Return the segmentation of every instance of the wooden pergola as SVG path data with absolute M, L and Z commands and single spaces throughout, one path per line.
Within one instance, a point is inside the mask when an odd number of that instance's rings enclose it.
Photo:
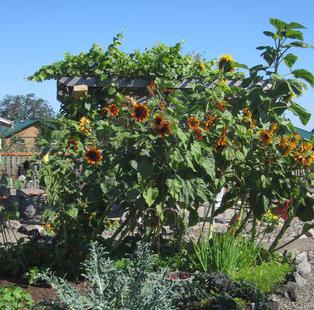
M 57 99 L 61 101 L 66 97 L 79 95 L 79 94 L 88 92 L 93 93 L 101 92 L 104 87 L 111 85 L 115 86 L 118 90 L 122 90 L 126 92 L 135 93 L 141 96 L 145 96 L 148 92 L 148 89 L 151 84 L 152 80 L 143 78 L 137 78 L 133 79 L 129 78 L 115 78 L 105 81 L 99 81 L 93 77 L 63 77 L 57 80 Z M 227 84 L 230 87 L 236 87 L 248 89 L 258 86 L 262 87 L 264 89 L 269 89 L 271 85 L 269 80 L 262 80 L 254 84 L 243 86 L 243 79 L 234 79 L 228 81 Z M 189 90 L 193 89 L 198 83 L 202 83 L 202 80 L 192 79 L 184 79 L 174 87 L 170 88 L 174 90 L 176 89 Z M 213 88 L 219 82 L 214 80 L 210 82 L 204 82 L 203 85 L 206 88 Z

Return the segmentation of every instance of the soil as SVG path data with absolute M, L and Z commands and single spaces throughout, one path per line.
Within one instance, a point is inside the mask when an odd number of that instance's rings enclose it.
M 18 278 L 2 278 L 4 279 L 0 279 L 0 287 L 14 286 L 18 286 L 23 288 L 24 289 L 29 293 L 30 293 L 35 303 L 37 303 L 46 299 L 52 299 L 56 297 L 56 295 L 53 289 L 46 285 L 30 285 L 24 280 L 26 279 Z

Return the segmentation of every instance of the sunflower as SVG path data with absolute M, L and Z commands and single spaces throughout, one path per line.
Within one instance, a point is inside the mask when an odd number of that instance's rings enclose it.
M 226 108 L 224 103 L 220 101 L 216 101 L 216 108 L 222 112 L 223 112 L 227 109 Z
M 160 114 L 156 114 L 154 118 L 154 125 L 156 126 L 160 126 L 161 124 L 164 120 L 163 116 Z
M 74 150 L 74 151 L 78 150 L 78 141 L 75 139 L 71 139 L 70 141 L 69 139 L 68 146 L 68 147 Z
M 120 111 L 117 105 L 113 103 L 111 104 L 109 104 L 108 109 L 108 114 L 113 117 L 114 117 L 118 116 Z
M 244 123 L 250 123 L 250 121 L 252 117 L 252 112 L 247 108 L 249 107 L 244 107 L 242 110 L 244 115 L 243 120 Z
M 224 127 L 223 132 L 220 138 L 216 140 L 215 145 L 216 150 L 220 150 L 225 148 L 227 145 L 227 129 L 228 128 Z
M 187 122 L 189 128 L 194 130 L 198 128 L 199 128 L 200 124 L 200 120 L 196 117 L 195 116 L 191 116 L 191 118 L 190 116 Z
M 271 144 L 272 142 L 272 132 L 269 130 L 262 130 L 260 133 L 260 138 L 262 143 L 265 144 Z
M 199 69 L 202 71 L 205 70 L 206 66 L 204 63 L 200 63 L 199 65 Z
M 101 151 L 95 147 L 91 147 L 86 151 L 85 156 L 85 160 L 86 160 L 88 164 L 94 165 L 99 163 L 102 159 Z
M 80 132 L 86 135 L 91 135 L 91 127 L 90 129 L 91 120 L 83 116 L 83 118 L 82 116 L 79 122 L 79 128 Z
M 148 118 L 150 114 L 150 110 L 148 108 L 145 104 L 140 104 L 136 103 L 132 105 L 132 110 L 131 117 L 135 119 L 138 122 L 143 122 L 147 121 Z
M 213 125 L 217 118 L 217 116 L 213 115 L 209 115 L 208 114 L 207 119 L 204 124 L 204 128 L 207 132 L 209 130 L 212 125 Z
M 278 124 L 277 123 L 273 123 L 270 127 L 269 131 L 272 133 L 275 133 L 273 132 L 277 131 L 278 127 Z
M 219 70 L 226 72 L 234 71 L 233 70 L 233 59 L 231 55 L 227 54 L 219 57 L 218 62 L 218 66 Z
M 159 137 L 164 137 L 166 135 L 171 135 L 172 133 L 171 122 L 168 120 L 162 120 L 159 125 L 156 125 L 154 129 L 157 135 L 161 136 Z
M 303 152 L 307 152 L 312 150 L 313 146 L 310 142 L 307 142 L 300 145 L 300 151 Z
M 198 141 L 202 141 L 203 139 L 202 130 L 200 128 L 196 128 L 198 129 L 195 129 L 194 134 L 195 132 L 195 137 Z

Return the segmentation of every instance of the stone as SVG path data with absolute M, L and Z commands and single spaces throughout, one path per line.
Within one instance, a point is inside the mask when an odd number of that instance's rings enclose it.
M 297 301 L 297 295 L 296 291 L 299 287 L 297 283 L 289 281 L 288 283 L 284 285 L 279 289 L 279 293 L 283 296 L 294 302 Z
M 302 253 L 298 253 L 295 257 L 294 260 L 295 264 L 299 264 L 303 262 L 307 262 L 308 261 L 307 257 L 307 253 L 305 252 L 300 252 Z
M 298 272 L 294 272 L 291 277 L 291 280 L 297 284 L 301 287 L 304 287 L 305 286 L 307 281 L 306 280 L 306 279 L 301 276 Z
M 299 239 L 306 239 L 308 237 L 304 234 L 302 234 Z
M 6 228 L 10 229 L 17 230 L 20 228 L 21 224 L 18 220 L 7 220 L 5 223 Z
M 27 206 L 23 208 L 23 214 L 26 219 L 31 219 L 35 216 L 36 212 L 36 209 L 34 205 L 32 204 L 31 204 L 27 205 Z
M 38 225 L 20 225 L 22 226 L 18 229 L 18 233 L 19 232 L 26 235 L 31 236 L 35 236 L 39 235 L 44 234 L 44 228 L 42 226 Z
M 280 303 L 276 301 L 270 301 L 266 303 L 266 306 L 268 310 L 279 310 L 283 308 L 280 307 Z
M 313 238 L 314 238 L 314 228 L 313 228 L 309 230 L 304 234 L 308 237 Z
M 311 266 L 309 262 L 308 261 L 304 261 L 302 262 L 296 266 L 296 271 L 302 275 L 303 276 L 304 276 L 308 275 L 311 271 Z

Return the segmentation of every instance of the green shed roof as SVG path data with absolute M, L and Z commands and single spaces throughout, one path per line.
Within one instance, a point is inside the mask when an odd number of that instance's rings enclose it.
M 0 126 L 0 137 L 7 138 L 37 123 L 42 123 L 42 121 L 38 120 L 27 120 L 15 121 L 13 127 L 11 128 L 9 128 L 5 126 Z
M 296 131 L 300 134 L 303 139 L 308 139 L 308 140 L 312 138 L 314 133 L 310 131 L 305 130 L 297 127 L 295 127 Z

